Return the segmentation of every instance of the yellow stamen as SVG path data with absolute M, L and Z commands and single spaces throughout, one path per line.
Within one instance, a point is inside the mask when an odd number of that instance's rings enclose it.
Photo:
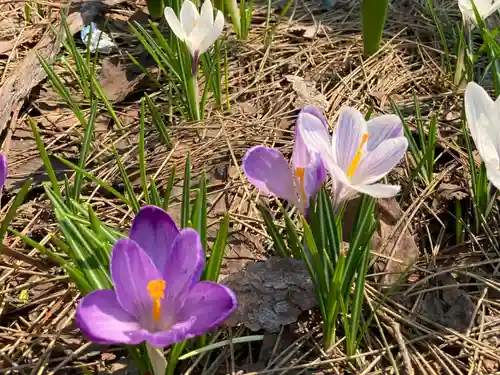
M 299 183 L 301 191 L 301 196 L 302 200 L 306 200 L 307 199 L 304 186 L 304 177 L 305 169 L 303 168 L 296 168 L 295 170 L 295 174 L 299 181 Z
M 347 176 L 348 178 L 352 178 L 352 177 L 356 171 L 356 170 L 359 165 L 363 152 L 362 150 L 367 141 L 370 134 L 368 133 L 367 133 L 363 135 L 361 142 L 354 157 L 351 162 L 347 171 Z
M 161 319 L 161 301 L 164 297 L 164 293 L 166 286 L 165 280 L 153 280 L 148 283 L 147 288 L 149 294 L 153 300 L 153 306 L 152 313 L 153 319 L 157 321 Z
M 196 17 L 193 22 L 195 26 L 196 25 L 198 24 L 198 20 Z

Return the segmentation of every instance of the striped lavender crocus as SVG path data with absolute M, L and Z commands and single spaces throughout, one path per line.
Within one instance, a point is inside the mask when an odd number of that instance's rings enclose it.
M 303 214 L 307 214 L 310 199 L 316 195 L 326 178 L 326 171 L 317 154 L 309 151 L 299 133 L 298 128 L 301 122 L 312 120 L 311 125 L 319 126 L 326 132 L 327 127 L 326 120 L 319 109 L 309 106 L 302 109 L 298 116 L 295 127 L 295 142 L 292 154 L 292 167 L 285 157 L 278 149 L 266 147 L 262 145 L 255 146 L 248 150 L 243 158 L 242 167 L 250 183 L 254 185 L 264 195 L 277 197 L 286 200 L 297 207 Z
M 366 121 L 360 112 L 352 108 L 344 107 L 341 111 L 337 126 L 331 136 L 316 117 L 306 114 L 302 115 L 307 118 L 300 122 L 298 127 L 302 138 L 310 151 L 318 154 L 332 178 L 333 189 L 336 206 L 350 198 L 357 193 L 363 193 L 378 198 L 386 198 L 394 196 L 399 192 L 400 186 L 375 183 L 386 176 L 400 161 L 408 148 L 408 142 L 403 134 L 402 123 L 398 116 L 392 115 L 385 115 Z
M 223 322 L 236 308 L 237 304 L 235 295 L 231 290 L 220 284 L 200 280 L 205 258 L 204 252 L 198 233 L 192 229 L 179 230 L 171 218 L 165 211 L 153 206 L 147 206 L 142 208 L 133 221 L 129 239 L 121 239 L 116 242 L 111 254 L 111 274 L 114 290 L 97 290 L 84 297 L 77 307 L 76 322 L 81 331 L 92 341 L 97 343 L 134 345 L 145 341 L 155 347 L 164 347 L 200 335 Z

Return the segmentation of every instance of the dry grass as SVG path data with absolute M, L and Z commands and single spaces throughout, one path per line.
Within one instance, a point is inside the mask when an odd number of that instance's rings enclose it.
M 405 225 L 404 218 L 411 217 L 421 253 L 411 278 L 388 295 L 383 295 L 371 277 L 366 288 L 366 299 L 373 308 L 379 305 L 362 352 L 350 361 L 344 356 L 341 343 L 330 353 L 322 352 L 320 329 L 307 319 L 283 330 L 269 352 L 273 354 L 267 363 L 252 367 L 252 350 L 225 350 L 210 364 L 201 362 L 203 372 L 213 374 L 245 368 L 256 373 L 297 373 L 316 370 L 329 374 L 494 374 L 499 370 L 500 357 L 497 328 L 499 324 L 497 271 L 500 259 L 492 244 L 482 237 L 457 246 L 453 241 L 453 219 L 448 206 L 438 211 L 432 206 L 441 183 L 461 183 L 468 172 L 467 158 L 455 140 L 460 131 L 461 92 L 457 91 L 441 68 L 442 53 L 436 30 L 424 5 L 416 1 L 402 1 L 392 6 L 384 46 L 378 54 L 366 61 L 362 60 L 358 9 L 349 2 L 340 2 L 332 12 L 317 11 L 318 4 L 301 3 L 291 11 L 291 20 L 280 22 L 267 49 L 263 42 L 265 12 L 257 12 L 248 44 L 233 42 L 234 54 L 230 55 L 230 94 L 234 104 L 230 113 L 211 112 L 205 121 L 193 125 L 180 121 L 173 125 L 174 148 L 162 147 L 154 131 L 150 131 L 147 141 L 148 173 L 165 183 L 171 166 L 182 169 L 188 149 L 191 155 L 195 178 L 205 168 L 210 180 L 210 215 L 215 221 L 222 212 L 231 212 L 234 232 L 248 232 L 246 249 L 264 249 L 267 244 L 264 228 L 255 205 L 257 194 L 245 180 L 239 167 L 242 154 L 251 146 L 263 143 L 290 152 L 294 117 L 302 99 L 286 76 L 293 75 L 312 81 L 327 103 L 326 113 L 330 126 L 334 125 L 339 108 L 347 104 L 366 112 L 371 107 L 377 112 L 390 112 L 389 97 L 402 108 L 410 123 L 415 120 L 412 105 L 414 92 L 420 101 L 424 116 L 439 112 L 440 150 L 443 154 L 434 181 L 428 186 L 409 186 L 409 195 L 401 205 L 404 211 L 399 224 Z M 86 343 L 73 325 L 74 304 L 80 296 L 61 270 L 49 263 L 35 250 L 26 248 L 18 238 L 8 237 L 4 242 L 13 250 L 28 256 L 22 261 L 8 253 L 0 257 L 0 373 L 73 373 L 83 364 L 99 371 L 112 370 L 124 353 L 108 351 L 100 353 L 100 349 Z M 69 158 L 77 156 L 81 130 L 74 116 L 58 102 L 48 83 L 43 82 L 15 108 L 5 133 L 3 149 L 9 156 L 9 179 L 2 209 L 5 213 L 12 201 L 12 195 L 29 174 L 44 180 L 43 169 L 25 118 L 29 114 L 37 120 L 46 144 L 51 152 Z M 109 120 L 103 115 L 97 126 L 96 143 L 88 164 L 95 175 L 122 190 L 119 172 L 111 152 L 112 144 L 117 147 L 132 179 L 138 180 L 138 103 L 131 100 L 116 105 L 126 130 L 120 134 L 109 128 Z M 64 4 L 40 3 L 46 14 L 33 25 L 25 26 L 22 2 L 3 2 L 0 6 L 0 35 L 5 42 L 2 64 L 2 83 L 12 73 Z M 44 244 L 58 230 L 47 199 L 40 188 L 34 188 L 29 200 L 20 209 L 12 226 Z M 111 225 L 125 229 L 132 212 L 97 189 L 89 188 L 86 198 L 94 204 L 99 217 Z M 110 10 L 110 28 L 120 25 L 145 5 L 128 3 Z M 448 17 L 450 22 L 459 22 L 457 6 L 451 1 L 439 4 L 438 14 Z M 408 166 L 404 165 L 394 176 L 404 187 L 409 175 Z M 29 299 L 21 300 L 21 291 L 28 291 Z M 175 218 L 178 214 L 175 202 L 171 210 Z M 317 32 L 313 38 L 304 37 L 312 30 Z M 243 329 L 233 335 L 245 335 Z M 205 134 L 198 138 L 196 129 Z

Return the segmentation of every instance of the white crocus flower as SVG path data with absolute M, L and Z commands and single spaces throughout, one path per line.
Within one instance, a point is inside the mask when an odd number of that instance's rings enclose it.
M 205 0 L 201 8 L 201 13 L 199 13 L 197 7 L 189 0 L 185 0 L 180 11 L 180 20 L 176 15 L 173 9 L 169 7 L 165 7 L 164 14 L 167 22 L 174 33 L 179 39 L 185 42 L 193 58 L 197 60 L 202 53 L 206 52 L 209 48 L 217 39 L 221 35 L 224 25 L 224 18 L 222 13 L 218 10 L 214 22 L 214 12 L 212 4 L 210 0 Z
M 465 92 L 465 109 L 468 126 L 477 149 L 481 157 L 485 164 L 489 181 L 500 190 L 500 97 L 494 102 L 483 88 L 474 82 L 470 82 L 467 86 Z
M 481 19 L 485 19 L 491 15 L 500 8 L 500 0 L 458 0 L 458 4 L 463 16 L 465 22 L 471 24 L 477 24 L 477 21 L 472 2 L 473 1 L 475 5 Z

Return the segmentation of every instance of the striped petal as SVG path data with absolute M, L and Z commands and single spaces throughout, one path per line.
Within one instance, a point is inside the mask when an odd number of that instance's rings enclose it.
M 361 113 L 353 108 L 347 107 L 343 107 L 341 111 L 337 127 L 332 136 L 332 145 L 335 152 L 337 165 L 346 173 L 359 148 L 362 140 L 363 135 L 367 133 L 367 125 Z
M 386 176 L 402 159 L 408 147 L 408 140 L 404 137 L 398 137 L 400 138 L 388 139 L 383 142 L 373 151 L 365 155 L 356 171 L 356 172 L 352 179 L 352 184 L 370 184 L 375 182 Z
M 370 135 L 368 139 L 367 146 L 367 151 L 372 151 L 378 147 L 382 142 L 388 139 L 395 138 L 403 136 L 403 131 L 401 119 L 395 115 L 383 115 L 372 119 L 367 122 L 367 130 Z

